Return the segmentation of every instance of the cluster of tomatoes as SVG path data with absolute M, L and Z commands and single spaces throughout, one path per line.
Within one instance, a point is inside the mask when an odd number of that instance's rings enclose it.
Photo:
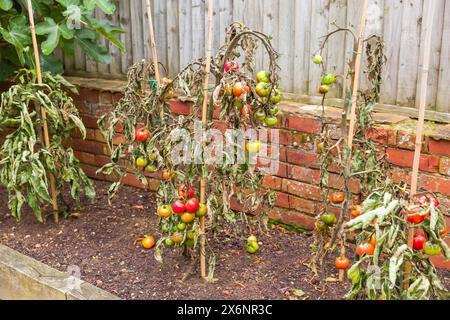
M 332 73 L 327 73 L 323 75 L 321 79 L 321 84 L 318 88 L 317 90 L 320 94 L 324 95 L 328 93 L 330 89 L 330 86 L 335 82 L 336 78 L 334 74 Z M 323 63 L 323 59 L 321 55 L 316 53 L 313 57 L 313 63 L 317 65 L 321 65 Z
M 151 173 L 155 173 L 157 170 L 157 162 L 158 155 L 156 151 L 153 152 L 152 152 L 147 156 L 141 155 L 135 158 L 135 166 L 140 169 L 144 170 L 146 172 Z M 149 132 L 148 129 L 144 128 L 140 128 L 135 131 L 135 139 L 137 142 L 144 143 L 148 140 L 149 136 Z
M 324 213 L 316 223 L 316 228 L 320 231 L 327 231 L 329 227 L 331 227 L 336 224 L 337 220 L 335 214 L 331 213 Z M 331 204 L 338 205 L 345 201 L 345 194 L 342 192 L 334 192 L 329 195 L 329 200 Z
M 419 225 L 425 221 L 425 219 L 430 218 L 431 214 L 431 209 L 432 205 L 435 208 L 439 206 L 438 202 L 433 196 L 429 195 L 423 195 L 418 198 L 416 203 L 412 202 L 407 208 L 402 211 L 403 216 L 405 217 L 410 224 Z M 417 251 L 421 251 L 430 256 L 435 256 L 440 255 L 442 250 L 439 244 L 433 242 L 428 240 L 424 231 L 419 229 L 416 234 L 413 240 L 413 249 Z M 447 225 L 443 230 L 440 231 L 440 236 L 445 237 L 448 231 Z
M 178 193 L 179 199 L 175 200 L 172 205 L 166 204 L 159 205 L 158 214 L 162 220 L 162 231 L 170 234 L 165 240 L 165 244 L 170 247 L 183 244 L 188 247 L 193 247 L 199 231 L 194 228 L 194 223 L 197 218 L 206 216 L 208 210 L 206 204 L 200 203 L 196 197 L 194 188 L 190 185 L 181 184 L 178 188 Z
M 234 104 L 236 108 L 240 109 L 243 115 L 247 115 L 247 111 L 260 123 L 270 127 L 278 125 L 278 116 L 280 112 L 278 104 L 282 101 L 282 91 L 270 82 L 270 74 L 265 70 L 260 70 L 256 76 L 256 83 L 253 88 L 261 105 L 259 105 L 253 100 L 251 98 L 252 91 L 248 83 L 244 80 L 239 79 L 233 83 L 229 83 L 225 84 L 224 91 L 225 95 L 229 97 L 234 97 Z M 239 64 L 235 61 L 228 61 L 225 65 L 225 73 L 237 73 L 239 70 Z

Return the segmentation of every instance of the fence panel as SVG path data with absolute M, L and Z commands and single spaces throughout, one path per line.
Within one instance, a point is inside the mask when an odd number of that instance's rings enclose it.
M 320 80 L 320 69 L 311 63 L 311 56 L 317 50 L 324 35 L 333 28 L 330 24 L 349 25 L 358 28 L 361 9 L 361 0 L 215 0 L 213 44 L 215 48 L 223 44 L 226 26 L 233 21 L 241 21 L 251 28 L 273 35 L 273 44 L 280 54 L 280 66 L 282 70 L 281 86 L 285 92 L 292 93 L 294 97 L 317 96 L 316 88 Z M 424 20 L 426 8 L 424 0 L 370 0 L 367 35 L 375 33 L 382 34 L 386 43 L 385 49 L 388 60 L 382 87 L 381 103 L 414 108 L 418 97 L 418 84 L 420 80 L 420 63 L 423 50 Z M 204 0 L 152 0 L 158 58 L 168 69 L 170 75 L 174 75 L 183 66 L 193 59 L 203 55 L 205 44 L 206 5 Z M 108 45 L 114 61 L 110 66 L 97 65 L 76 48 L 74 57 L 64 57 L 67 74 L 109 77 L 123 77 L 131 64 L 145 58 L 150 58 L 149 39 L 146 17 L 145 0 L 115 0 L 118 10 L 110 19 L 129 32 L 120 36 L 128 51 L 122 56 L 114 46 Z M 430 111 L 450 113 L 450 94 L 448 88 L 450 81 L 450 7 L 450 0 L 432 0 L 438 2 L 434 25 L 427 105 Z M 323 53 L 328 69 L 341 75 L 348 70 L 347 61 L 353 51 L 353 37 L 348 34 L 338 34 L 329 42 L 329 46 Z M 341 98 L 345 89 L 341 84 L 336 84 L 329 97 Z M 264 54 L 261 48 L 256 59 L 257 68 L 264 67 Z M 96 13 L 96 17 L 102 17 L 102 13 Z M 366 82 L 362 79 L 363 88 Z

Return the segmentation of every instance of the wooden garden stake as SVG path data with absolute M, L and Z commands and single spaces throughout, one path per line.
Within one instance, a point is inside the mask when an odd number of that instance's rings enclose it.
M 213 1 L 214 0 L 208 0 L 208 9 L 207 32 L 206 57 L 205 77 L 203 91 L 204 96 L 202 110 L 202 132 L 206 128 L 207 122 L 208 97 L 209 81 L 211 65 L 212 34 Z M 206 264 L 205 247 L 206 242 L 205 225 L 205 217 L 200 217 L 201 238 L 200 239 L 200 263 L 201 277 L 206 279 Z M 200 199 L 201 203 L 206 203 L 206 180 L 202 175 L 200 182 Z M 202 134 L 202 140 L 203 138 L 203 132 Z M 204 146 L 204 140 L 203 143 Z
M 362 13 L 360 22 L 360 26 L 358 42 L 358 49 L 356 55 L 352 88 L 352 101 L 350 119 L 350 124 L 348 134 L 347 144 L 350 154 L 347 161 L 348 161 L 347 167 L 350 168 L 351 158 L 351 152 L 353 145 L 354 134 L 355 129 L 356 119 L 357 97 L 359 88 L 361 63 L 362 59 L 364 40 L 366 27 L 367 15 L 368 0 L 364 0 L 363 3 Z M 345 270 L 341 269 L 339 271 L 339 281 L 343 282 L 345 275 Z M 345 256 L 345 247 L 342 241 L 341 250 L 341 256 Z
M 436 1 L 428 1 L 429 5 L 428 10 L 424 47 L 421 84 L 420 85 L 419 116 L 416 134 L 415 149 L 411 182 L 411 191 L 410 195 L 413 196 L 417 193 L 418 185 L 418 175 L 421 151 L 422 147 L 422 142 L 424 122 L 426 108 L 427 88 L 427 84 L 429 71 L 431 44 L 433 21 L 435 10 L 435 5 Z M 403 286 L 406 291 L 409 287 L 411 271 L 411 263 L 408 259 L 405 264 L 405 273 Z M 410 227 L 408 229 L 408 247 L 413 248 L 414 228 Z
M 27 2 L 32 40 L 35 60 L 37 77 L 38 84 L 42 84 L 42 77 L 38 45 L 36 37 L 34 20 L 32 2 L 33 1 L 29 0 Z M 55 183 L 55 179 L 53 175 L 49 173 L 50 184 L 50 188 L 52 200 L 52 205 L 54 213 L 54 220 L 57 224 L 59 219 L 58 214 L 58 210 L 57 197 Z M 48 127 L 47 120 L 47 116 L 45 108 L 41 106 L 40 109 L 41 114 L 43 131 L 44 135 L 44 143 L 46 148 L 50 148 L 50 140 Z
M 365 32 L 366 28 L 367 12 L 368 0 L 364 0 L 360 24 L 360 29 L 358 43 L 358 49 L 356 58 L 355 62 L 354 77 L 352 89 L 352 104 L 351 109 L 350 124 L 348 136 L 348 147 L 351 151 L 353 145 L 354 133 L 356 121 L 357 96 L 359 88 L 360 77 L 360 73 L 364 41 Z
M 150 44 L 152 57 L 153 67 L 154 65 L 155 78 L 157 85 L 157 89 L 159 90 L 161 84 L 161 80 L 159 70 L 158 60 L 155 39 L 153 24 L 152 12 L 151 5 L 151 0 L 146 0 L 146 4 L 148 19 L 148 26 L 150 38 Z M 164 107 L 162 103 L 161 105 L 160 113 L 161 119 L 161 123 L 163 122 L 164 118 Z M 151 90 L 152 89 L 152 85 L 150 85 Z

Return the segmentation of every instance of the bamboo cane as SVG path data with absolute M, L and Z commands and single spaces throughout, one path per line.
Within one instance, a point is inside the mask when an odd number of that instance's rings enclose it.
M 351 161 L 351 152 L 353 145 L 354 135 L 356 120 L 357 96 L 359 88 L 360 78 L 360 74 L 364 41 L 366 27 L 367 15 L 368 0 L 364 0 L 363 5 L 361 18 L 360 22 L 360 26 L 358 42 L 358 48 L 356 54 L 355 64 L 353 77 L 352 92 L 352 100 L 350 120 L 350 124 L 348 134 L 347 145 L 350 151 L 350 154 L 347 161 L 350 163 Z M 345 277 L 345 270 L 341 269 L 339 271 L 339 281 L 343 281 Z M 345 256 L 345 247 L 343 242 L 341 248 L 341 256 Z
M 356 121 L 357 96 L 359 88 L 360 77 L 360 73 L 364 40 L 365 32 L 366 28 L 367 12 L 368 0 L 364 0 L 360 24 L 360 29 L 358 43 L 358 47 L 357 56 L 355 61 L 354 78 L 352 90 L 352 104 L 351 109 L 350 124 L 348 136 L 348 147 L 351 151 L 353 145 L 354 133 Z
M 42 75 L 40 61 L 38 44 L 36 38 L 34 18 L 33 12 L 32 1 L 28 0 L 27 2 L 32 40 L 36 67 L 37 78 L 38 84 L 42 84 Z M 57 224 L 59 219 L 58 214 L 58 210 L 57 197 L 55 183 L 55 179 L 53 175 L 49 173 L 50 184 L 50 188 L 52 200 L 52 205 L 54 213 L 54 220 Z M 50 140 L 48 127 L 47 120 L 47 116 L 45 108 L 41 106 L 40 109 L 42 122 L 42 126 L 44 134 L 44 144 L 46 148 L 50 148 Z
M 150 38 L 150 45 L 153 65 L 154 67 L 155 77 L 157 84 L 159 90 L 161 84 L 161 80 L 159 70 L 158 60 L 156 46 L 155 41 L 155 37 L 153 25 L 152 10 L 151 4 L 151 0 L 146 0 L 146 6 L 148 18 L 148 26 Z M 162 103 L 161 105 L 160 114 L 161 118 L 161 122 L 163 122 L 164 118 L 164 107 Z
M 208 9 L 207 32 L 206 57 L 205 79 L 204 81 L 203 94 L 204 96 L 202 110 L 202 131 L 206 130 L 205 129 L 207 124 L 207 119 L 208 99 L 209 95 L 208 93 L 211 64 L 212 35 L 212 28 L 213 6 L 213 0 L 208 0 Z M 200 263 L 201 277 L 206 279 L 206 265 L 205 246 L 206 242 L 205 225 L 205 218 L 201 216 L 200 221 L 201 234 L 200 243 Z M 203 176 L 200 181 L 200 201 L 205 204 L 206 201 L 206 181 Z M 203 132 L 202 133 L 202 140 L 203 138 Z M 202 144 L 204 145 L 204 140 Z
M 426 30 L 424 44 L 422 75 L 420 86 L 419 116 L 416 135 L 414 159 L 413 164 L 411 182 L 411 196 L 413 196 L 417 193 L 418 185 L 418 175 L 422 145 L 423 131 L 426 107 L 427 89 L 427 84 L 429 72 L 430 57 L 433 22 L 435 11 L 435 5 L 436 1 L 428 1 L 429 4 L 426 25 Z M 412 266 L 409 260 L 405 264 L 405 272 L 403 284 L 404 289 L 407 290 L 409 286 Z M 408 232 L 408 247 L 413 248 L 414 229 L 409 225 Z

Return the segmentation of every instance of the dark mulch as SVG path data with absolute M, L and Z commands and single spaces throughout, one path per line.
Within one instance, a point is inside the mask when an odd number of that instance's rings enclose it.
M 208 285 L 198 278 L 197 269 L 183 282 L 183 277 L 192 264 L 190 260 L 181 255 L 179 251 L 165 250 L 162 265 L 154 259 L 153 253 L 134 246 L 134 240 L 146 234 L 151 234 L 158 237 L 156 226 L 158 219 L 155 213 L 155 200 L 153 196 L 140 190 L 126 187 L 121 190 L 110 207 L 107 200 L 108 183 L 96 182 L 98 195 L 95 201 L 82 200 L 82 209 L 75 211 L 73 216 L 54 225 L 49 215 L 47 224 L 38 224 L 30 212 L 25 212 L 22 222 L 18 224 L 8 215 L 7 197 L 4 191 L 0 190 L 0 242 L 59 270 L 66 271 L 69 266 L 75 265 L 81 268 L 82 279 L 126 299 L 285 299 L 292 295 L 292 290 L 299 289 L 306 294 L 298 299 L 340 299 L 349 287 L 349 283 L 339 284 L 327 281 L 322 287 L 315 281 L 311 272 L 306 265 L 310 260 L 309 246 L 312 240 L 310 236 L 273 229 L 258 237 L 262 244 L 260 251 L 254 255 L 247 254 L 240 239 L 222 234 L 216 240 L 210 239 L 217 257 L 215 273 L 216 282 Z M 450 272 L 441 272 L 446 285 L 450 284 Z M 329 265 L 330 277 L 337 277 L 334 266 Z

